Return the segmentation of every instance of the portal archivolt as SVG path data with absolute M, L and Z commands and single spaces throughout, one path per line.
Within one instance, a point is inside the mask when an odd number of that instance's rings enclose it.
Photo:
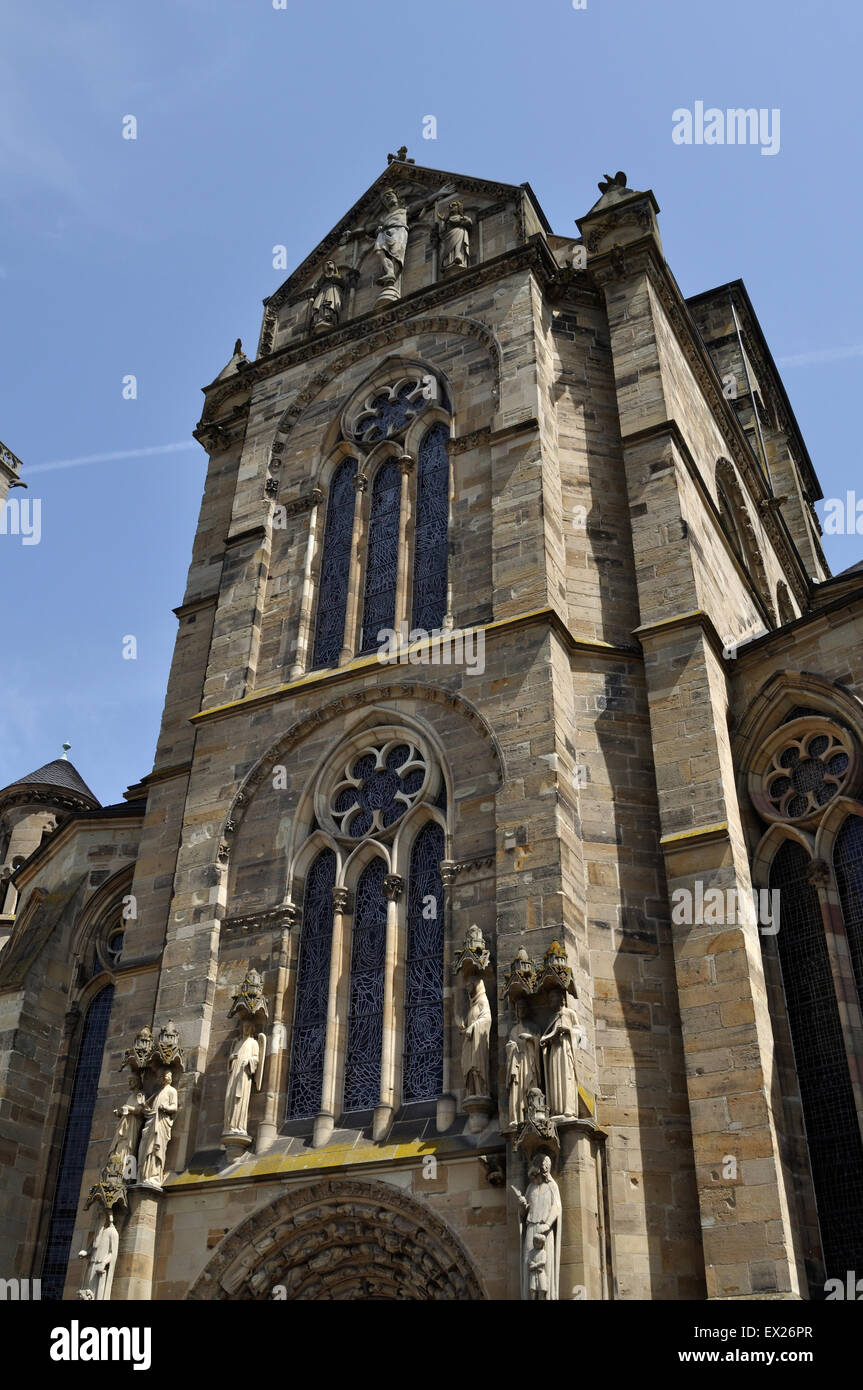
M 469 1256 L 453 1232 L 431 1211 L 388 1183 L 345 1180 L 325 1181 L 290 1192 L 241 1223 L 225 1240 L 189 1292 L 190 1299 L 269 1300 L 474 1301 L 486 1297 Z

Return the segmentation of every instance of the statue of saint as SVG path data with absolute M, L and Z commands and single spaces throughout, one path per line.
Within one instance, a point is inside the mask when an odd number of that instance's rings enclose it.
M 322 274 L 314 287 L 314 296 L 311 309 L 311 328 L 313 332 L 321 332 L 339 323 L 343 305 L 345 286 L 344 277 L 333 261 L 327 261 Z
M 172 1083 L 172 1073 L 168 1070 L 164 1073 L 162 1087 L 147 1103 L 144 1113 L 145 1123 L 141 1139 L 138 1186 L 150 1186 L 160 1191 L 166 1168 L 166 1154 L 178 1108 L 178 1094 Z
M 523 1000 L 517 999 L 515 1005 L 516 1022 L 510 1033 L 506 1046 L 506 1065 L 509 1123 L 516 1126 L 524 1121 L 529 1091 L 540 1086 L 540 1062 L 539 1037 L 524 1024 L 525 1006 Z
M 246 1135 L 252 1082 L 259 1091 L 262 1084 L 266 1046 L 266 1038 L 262 1032 L 255 1038 L 253 1020 L 246 1020 L 243 1024 L 242 1035 L 234 1041 L 229 1061 L 229 1070 L 224 1113 L 224 1135 Z
M 445 185 L 434 193 L 407 206 L 403 205 L 394 189 L 385 189 L 381 196 L 382 210 L 377 223 L 359 230 L 358 235 L 363 235 L 374 242 L 373 252 L 378 261 L 380 273 L 374 282 L 382 287 L 381 299 L 397 299 L 401 293 L 401 282 L 407 247 L 410 221 L 419 217 L 437 200 L 454 191 L 451 185 Z
M 102 1228 L 95 1234 L 90 1250 L 83 1250 L 79 1252 L 81 1258 L 89 1258 L 85 1284 L 78 1292 L 78 1299 L 89 1301 L 101 1301 L 110 1299 L 112 1285 L 117 1256 L 119 1241 L 118 1233 L 114 1225 L 113 1213 L 109 1210 Z
M 123 1177 L 127 1180 L 134 1181 L 136 1177 L 137 1154 L 146 1103 L 146 1099 L 137 1074 L 132 1074 L 129 1078 L 130 1101 L 112 1111 L 119 1119 L 109 1153 L 109 1158 L 113 1155 L 119 1155 Z
M 490 1095 L 489 1070 L 489 1041 L 492 1023 L 492 1015 L 484 983 L 481 978 L 476 977 L 469 983 L 469 1007 L 466 1023 L 459 1026 L 463 1035 L 462 1062 L 467 1096 L 486 1096 Z
M 522 1210 L 521 1296 L 523 1300 L 538 1299 L 559 1300 L 559 1288 L 561 1200 L 558 1186 L 551 1174 L 551 1159 L 543 1154 L 538 1163 L 530 1169 L 530 1180 L 526 1195 L 513 1186 Z
M 564 991 L 556 991 L 552 997 L 556 1011 L 550 1025 L 540 1040 L 543 1052 L 546 1083 L 546 1094 L 550 1115 L 562 1117 L 576 1116 L 578 1112 L 576 1057 L 577 1040 L 579 1032 L 577 1017 L 574 1011 L 566 1005 Z
M 440 268 L 442 273 L 452 270 L 467 268 L 470 260 L 470 242 L 469 237 L 473 219 L 464 214 L 463 205 L 460 200 L 453 200 L 449 205 L 446 216 L 441 219 L 442 224 L 440 236 Z

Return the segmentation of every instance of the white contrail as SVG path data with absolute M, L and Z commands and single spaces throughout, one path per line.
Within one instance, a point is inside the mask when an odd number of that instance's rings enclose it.
M 22 472 L 22 477 L 27 478 L 34 474 L 51 470 L 75 467 L 88 464 L 117 461 L 148 456 L 166 454 L 200 447 L 195 440 L 191 439 L 157 446 L 149 446 L 132 449 L 78 457 L 28 466 L 25 462 Z
M 818 350 L 777 358 L 777 365 L 784 368 L 813 365 L 863 356 L 863 344 L 849 347 Z

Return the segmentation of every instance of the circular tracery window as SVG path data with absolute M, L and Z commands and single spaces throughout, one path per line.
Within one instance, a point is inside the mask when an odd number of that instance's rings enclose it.
M 392 739 L 386 742 L 364 747 L 353 754 L 344 767 L 342 779 L 335 783 L 329 795 L 329 814 L 341 835 L 353 839 L 389 829 L 412 807 L 429 788 L 431 768 L 422 750 L 415 744 L 402 740 Z
M 822 807 L 839 794 L 852 792 L 858 778 L 859 758 L 850 732 L 827 718 L 808 716 L 780 726 L 763 746 L 750 774 L 750 792 L 757 808 L 765 819 L 791 821 L 801 825 L 816 819 Z

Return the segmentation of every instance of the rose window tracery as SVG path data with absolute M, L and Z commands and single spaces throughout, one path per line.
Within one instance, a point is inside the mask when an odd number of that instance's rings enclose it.
M 823 715 L 808 712 L 779 726 L 766 741 L 756 758 L 750 776 L 750 791 L 759 813 L 768 821 L 788 821 L 803 826 L 816 822 L 823 807 L 838 795 L 852 795 L 859 780 L 860 762 L 855 743 L 849 729 Z
M 367 397 L 353 424 L 353 434 L 356 439 L 366 444 L 376 444 L 396 436 L 405 430 L 426 405 L 428 400 L 422 379 L 418 377 L 407 381 L 403 380 L 381 390 L 377 390 Z
M 341 834 L 354 839 L 386 829 L 395 824 L 416 802 L 422 794 L 428 781 L 429 769 L 422 752 L 414 745 L 401 741 L 390 741 L 385 744 L 365 749 L 350 759 L 344 770 L 344 777 L 332 791 L 330 813 Z
M 779 815 L 788 819 L 797 819 L 818 809 L 840 792 L 851 759 L 842 742 L 833 732 L 821 732 L 795 740 L 775 755 L 767 777 L 768 796 Z

